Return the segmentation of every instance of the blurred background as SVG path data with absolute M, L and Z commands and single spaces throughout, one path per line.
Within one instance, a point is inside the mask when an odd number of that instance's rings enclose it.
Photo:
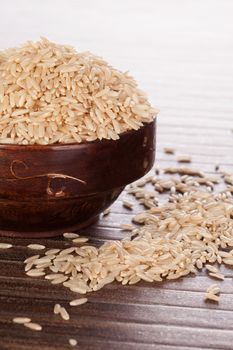
M 203 167 L 209 168 L 207 164 L 222 163 L 226 169 L 232 166 L 233 132 L 233 101 L 232 97 L 233 85 L 233 0 L 106 0 L 65 0 L 42 0 L 38 1 L 24 0 L 8 0 L 1 3 L 0 40 L 0 48 L 15 46 L 27 40 L 36 40 L 43 35 L 53 41 L 75 45 L 78 50 L 89 50 L 103 57 L 114 66 L 122 70 L 129 70 L 149 96 L 152 103 L 161 110 L 158 129 L 158 149 L 157 158 L 163 163 L 162 146 L 176 146 L 180 152 L 189 152 L 197 163 L 204 162 Z

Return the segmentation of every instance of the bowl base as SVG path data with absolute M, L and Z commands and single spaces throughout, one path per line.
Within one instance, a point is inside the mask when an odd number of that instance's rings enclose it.
M 55 230 L 39 231 L 13 231 L 1 230 L 0 228 L 0 236 L 6 237 L 25 238 L 41 238 L 52 237 L 61 236 L 63 233 L 68 232 L 76 232 L 81 229 L 85 228 L 93 224 L 98 221 L 99 217 L 99 215 L 95 216 L 90 219 L 78 224 L 60 229 Z

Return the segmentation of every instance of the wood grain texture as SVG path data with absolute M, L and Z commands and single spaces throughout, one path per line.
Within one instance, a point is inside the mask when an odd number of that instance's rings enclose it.
M 219 164 L 221 169 L 233 172 L 233 104 L 232 96 L 233 82 L 233 2 L 229 0 L 122 0 L 118 1 L 44 0 L 33 2 L 29 0 L 11 0 L 1 4 L 2 14 L 0 29 L 13 28 L 0 38 L 0 47 L 12 46 L 30 38 L 34 39 L 43 34 L 56 41 L 73 44 L 82 50 L 91 50 L 103 56 L 114 65 L 124 70 L 129 69 L 149 95 L 151 100 L 161 111 L 158 121 L 157 140 L 157 167 L 177 166 L 174 156 L 163 154 L 163 147 L 175 147 L 177 154 L 191 154 L 193 161 L 190 166 L 213 174 L 215 165 Z M 133 286 L 124 286 L 114 283 L 90 295 L 88 303 L 77 308 L 69 308 L 68 303 L 75 295 L 61 287 L 53 286 L 47 281 L 37 278 L 26 278 L 23 269 L 23 260 L 33 254 L 26 246 L 32 240 L 1 238 L 0 241 L 13 243 L 14 247 L 0 252 L 0 350 L 67 350 L 71 348 L 68 343 L 69 338 L 78 339 L 77 349 L 88 350 L 232 350 L 233 338 L 233 270 L 223 266 L 219 269 L 226 276 L 221 285 L 221 297 L 219 305 L 204 302 L 203 296 L 206 288 L 215 281 L 206 276 L 204 269 L 195 277 L 186 277 L 180 280 L 161 283 L 143 283 Z M 81 232 L 90 238 L 90 243 L 98 245 L 109 239 L 123 239 L 126 233 L 120 231 L 120 223 L 129 223 L 133 214 L 140 210 L 140 206 L 135 204 L 133 213 L 122 207 L 122 200 L 127 195 L 123 193 L 111 208 L 111 214 L 103 218 L 94 226 Z M 43 326 L 43 332 L 33 332 L 10 321 L 17 315 L 28 316 Z M 68 307 L 71 317 L 68 323 L 53 314 L 53 307 L 56 301 Z M 70 245 L 61 238 L 42 240 L 47 247 L 62 247 Z M 34 243 L 41 243 L 40 239 L 35 239 Z

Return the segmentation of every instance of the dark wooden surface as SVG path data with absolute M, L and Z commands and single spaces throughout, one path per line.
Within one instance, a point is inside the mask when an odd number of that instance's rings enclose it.
M 34 2 L 23 0 L 6 2 L 3 6 L 3 14 L 0 26 L 2 33 L 14 23 L 17 32 L 12 30 L 0 38 L 0 46 L 12 45 L 30 37 L 36 38 L 40 33 L 58 41 L 72 43 L 81 49 L 92 49 L 122 69 L 129 69 L 148 93 L 153 103 L 161 109 L 158 126 L 158 139 L 157 166 L 177 165 L 173 156 L 163 155 L 163 146 L 174 146 L 179 154 L 187 153 L 193 156 L 193 166 L 212 174 L 216 163 L 224 170 L 233 172 L 233 104 L 232 100 L 233 80 L 233 2 L 229 0 L 188 0 L 106 1 L 57 1 L 47 0 L 45 9 L 45 1 Z M 76 338 L 79 344 L 77 348 L 85 350 L 133 350 L 168 350 L 233 349 L 233 271 L 222 267 L 222 271 L 227 276 L 221 284 L 221 297 L 219 305 L 203 302 L 204 290 L 214 281 L 201 272 L 197 277 L 186 277 L 178 281 L 151 284 L 141 283 L 132 287 L 113 284 L 89 296 L 89 302 L 81 307 L 70 310 L 71 318 L 68 323 L 53 315 L 53 308 L 55 301 L 67 305 L 73 294 L 42 279 L 25 278 L 22 261 L 32 253 L 26 247 L 30 240 L 14 239 L 0 239 L 14 243 L 14 248 L 0 253 L 0 350 L 69 350 L 68 338 Z M 119 228 L 120 223 L 130 222 L 131 216 L 127 210 L 122 208 L 121 200 L 125 194 L 113 205 L 111 214 L 83 233 L 91 237 L 93 244 L 99 244 L 108 239 L 122 239 L 125 234 Z M 15 315 L 31 316 L 33 320 L 43 325 L 43 332 L 33 332 L 11 322 Z M 48 247 L 64 247 L 64 240 L 47 239 L 42 242 Z M 64 16 L 65 12 L 67 17 L 64 26 Z

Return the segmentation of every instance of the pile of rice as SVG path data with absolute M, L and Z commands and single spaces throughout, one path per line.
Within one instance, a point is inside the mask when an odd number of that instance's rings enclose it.
M 220 186 L 220 178 L 206 177 L 199 172 L 193 172 L 199 176 L 184 175 L 179 178 L 175 175 L 166 179 L 150 176 L 131 186 L 128 192 L 148 209 L 139 213 L 133 218 L 133 222 L 141 225 L 132 227 L 132 234 L 121 241 L 108 241 L 99 247 L 83 244 L 88 240 L 75 234 L 67 233 L 64 237 L 72 239 L 72 245 L 62 250 L 58 249 L 51 249 L 41 256 L 37 255 L 25 260 L 25 269 L 27 274 L 34 277 L 43 276 L 54 284 L 61 284 L 74 292 L 83 294 L 98 290 L 115 280 L 123 284 L 135 284 L 142 280 L 149 282 L 177 279 L 201 269 L 207 264 L 222 264 L 233 265 L 233 180 L 231 176 L 231 184 L 220 192 L 214 191 L 215 185 Z M 207 265 L 211 277 L 221 280 L 225 277 L 218 273 L 218 269 Z M 162 203 L 158 203 L 159 193 L 168 193 L 168 198 Z M 183 169 L 170 168 L 166 170 L 179 172 Z M 152 191 L 147 186 L 154 187 Z
M 120 134 L 128 130 L 136 130 L 153 120 L 158 111 L 152 108 L 145 95 L 137 86 L 135 80 L 126 73 L 121 72 L 113 68 L 102 59 L 88 52 L 78 53 L 73 47 L 55 44 L 44 38 L 37 42 L 28 42 L 19 48 L 10 49 L 0 52 L 0 143 L 7 144 L 40 144 L 69 143 L 107 139 L 117 140 Z

